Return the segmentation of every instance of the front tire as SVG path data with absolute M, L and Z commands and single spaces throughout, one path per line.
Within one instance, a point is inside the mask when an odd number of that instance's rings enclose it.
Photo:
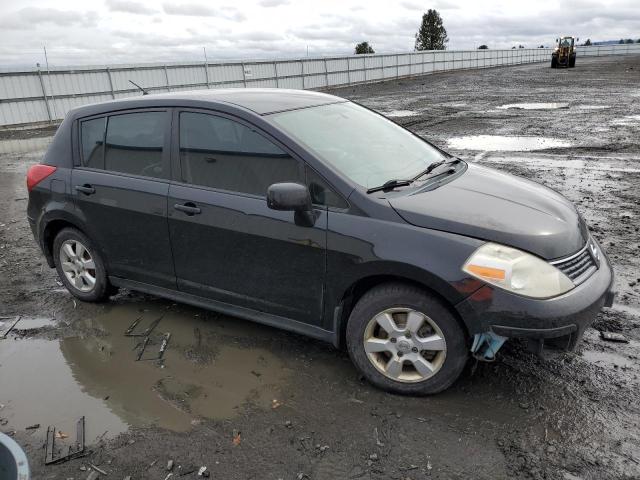
M 53 247 L 54 262 L 60 279 L 70 293 L 80 300 L 88 302 L 99 302 L 107 299 L 112 288 L 108 281 L 104 264 L 100 255 L 88 237 L 78 230 L 73 228 L 65 228 L 58 233 L 54 240 Z
M 551 68 L 557 68 L 558 64 L 558 60 L 557 57 L 553 56 L 552 57 L 551 64 Z
M 399 283 L 390 283 L 375 287 L 362 296 L 352 311 L 347 325 L 346 338 L 348 352 L 354 364 L 370 383 L 389 392 L 412 395 L 426 395 L 438 393 L 452 385 L 461 373 L 468 359 L 468 352 L 464 331 L 449 309 L 437 298 L 416 287 Z

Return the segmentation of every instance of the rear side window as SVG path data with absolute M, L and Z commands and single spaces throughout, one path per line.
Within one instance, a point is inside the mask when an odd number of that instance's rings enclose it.
M 168 177 L 163 164 L 163 152 L 167 118 L 166 112 L 143 112 L 110 116 L 107 125 L 104 169 L 111 171 L 151 177 L 164 178 Z
M 294 182 L 305 183 L 298 161 L 256 131 L 238 122 L 222 117 L 202 113 L 182 112 L 180 116 L 180 154 L 182 178 L 187 183 L 222 189 L 237 192 L 265 196 L 267 189 L 271 184 L 281 182 Z
M 81 122 L 81 136 L 82 158 L 82 165 L 91 168 L 104 169 L 104 141 L 106 125 L 106 117 L 103 117 Z

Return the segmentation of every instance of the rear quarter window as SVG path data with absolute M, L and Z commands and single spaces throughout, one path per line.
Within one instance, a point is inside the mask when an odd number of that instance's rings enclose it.
M 104 142 L 106 127 L 106 117 L 103 117 L 80 122 L 81 134 L 82 165 L 91 168 L 104 169 Z

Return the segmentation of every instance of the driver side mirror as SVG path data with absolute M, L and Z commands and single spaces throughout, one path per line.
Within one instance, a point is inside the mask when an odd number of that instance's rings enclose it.
M 312 202 L 309 190 L 306 186 L 296 183 L 277 183 L 270 186 L 267 191 L 267 203 L 268 207 L 274 210 L 286 211 L 307 212 L 312 210 Z

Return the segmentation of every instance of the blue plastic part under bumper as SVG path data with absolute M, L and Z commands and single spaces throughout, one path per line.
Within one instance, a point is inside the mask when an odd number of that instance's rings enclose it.
M 473 343 L 471 349 L 473 356 L 478 360 L 491 362 L 495 360 L 498 351 L 507 339 L 507 338 L 496 334 L 492 332 L 486 332 L 484 333 L 474 335 Z

